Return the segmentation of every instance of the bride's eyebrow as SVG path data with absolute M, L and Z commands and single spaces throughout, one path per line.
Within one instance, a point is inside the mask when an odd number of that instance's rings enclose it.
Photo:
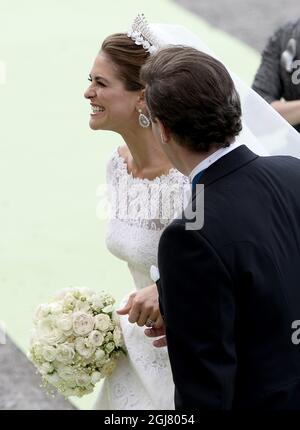
M 99 76 L 95 76 L 94 79 L 97 80 L 101 80 L 107 84 L 110 82 L 108 81 L 104 78 L 102 76 L 98 75 Z M 92 79 L 91 73 L 90 75 L 89 73 L 89 78 Z

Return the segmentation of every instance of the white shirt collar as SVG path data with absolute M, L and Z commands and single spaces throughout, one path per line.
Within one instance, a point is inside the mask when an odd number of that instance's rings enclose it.
M 243 144 L 243 143 L 239 142 L 235 142 L 230 145 L 230 146 L 225 148 L 221 148 L 199 163 L 192 171 L 189 175 L 190 182 L 192 183 L 193 180 L 197 174 L 206 169 L 222 157 Z

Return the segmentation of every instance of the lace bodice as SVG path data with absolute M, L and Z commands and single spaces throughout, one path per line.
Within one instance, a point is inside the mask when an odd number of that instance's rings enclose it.
M 140 289 L 153 283 L 150 277 L 150 265 L 157 265 L 158 242 L 164 228 L 185 206 L 184 192 L 187 191 L 186 198 L 189 198 L 190 185 L 188 179 L 175 169 L 171 169 L 168 173 L 152 180 L 134 178 L 128 171 L 126 162 L 116 149 L 108 163 L 107 170 L 107 181 L 111 205 L 111 212 L 107 230 L 106 243 L 109 250 L 116 256 L 126 262 L 133 277 L 135 288 Z M 167 348 L 155 348 L 152 344 L 153 339 L 147 338 L 144 333 L 144 328 L 128 322 L 128 315 L 120 315 L 119 319 L 127 351 L 127 355 L 118 361 L 118 365 L 110 377 L 105 378 L 94 409 L 113 410 L 151 410 L 155 409 L 170 410 L 174 409 L 174 386 Z M 128 300 L 128 294 L 118 306 L 123 308 Z
M 164 228 L 177 215 L 181 213 L 187 198 L 187 192 L 190 188 L 188 178 L 172 167 L 168 174 L 157 177 L 153 180 L 135 178 L 128 172 L 126 163 L 116 149 L 107 165 L 107 181 L 111 205 L 111 212 L 107 230 L 106 243 L 109 250 L 117 257 L 127 262 L 135 283 L 136 288 L 142 288 L 153 283 L 149 273 L 151 265 L 157 265 L 157 253 L 159 238 Z

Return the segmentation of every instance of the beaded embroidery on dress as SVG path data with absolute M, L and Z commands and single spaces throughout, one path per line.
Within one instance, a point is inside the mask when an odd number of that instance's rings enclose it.
M 107 247 L 113 254 L 127 263 L 132 276 L 135 289 L 139 289 L 153 284 L 150 275 L 150 265 L 157 265 L 157 254 L 159 238 L 163 230 L 182 209 L 184 204 L 183 191 L 189 189 L 189 180 L 175 169 L 171 169 L 168 174 L 158 177 L 153 180 L 134 178 L 127 170 L 127 164 L 116 149 L 107 165 L 107 180 L 110 190 L 110 195 L 119 189 L 113 205 L 112 216 L 109 220 L 106 239 Z M 128 354 L 120 359 L 112 375 L 105 379 L 94 408 L 106 410 L 110 409 L 127 410 L 133 409 L 146 410 L 174 410 L 174 385 L 168 356 L 167 348 L 155 348 L 152 344 L 153 340 L 148 338 L 144 334 L 144 328 L 128 322 L 128 315 L 120 316 L 121 325 Z M 127 303 L 127 295 L 119 306 Z M 128 193 L 123 192 L 126 184 Z

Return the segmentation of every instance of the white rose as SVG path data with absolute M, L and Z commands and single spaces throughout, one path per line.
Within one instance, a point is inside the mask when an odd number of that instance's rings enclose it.
M 122 333 L 120 329 L 117 326 L 114 330 L 113 334 L 113 338 L 114 342 L 117 347 L 121 347 L 124 344 L 123 339 Z
M 46 362 L 42 364 L 39 368 L 40 373 L 44 376 L 48 374 L 53 372 L 54 368 L 50 363 Z
M 86 313 L 82 312 L 76 312 L 73 316 L 73 329 L 75 334 L 80 336 L 84 336 L 88 334 L 93 330 L 94 326 L 94 317 Z
M 60 301 L 64 299 L 67 295 L 68 294 L 72 294 L 74 288 L 68 287 L 56 293 L 55 294 L 53 298 L 54 301 Z
M 101 373 L 104 377 L 109 376 L 112 374 L 116 366 L 116 365 L 115 361 L 111 360 L 105 364 L 104 365 L 101 370 Z
M 65 332 L 69 332 L 72 330 L 73 324 L 73 320 L 72 315 L 63 314 L 61 317 L 59 317 L 56 324 L 58 328 Z
M 101 373 L 99 372 L 93 372 L 91 376 L 91 381 L 94 386 L 97 382 L 99 382 L 101 378 Z
M 82 358 L 82 360 L 80 364 L 81 366 L 86 367 L 90 367 L 90 365 L 94 366 L 95 364 L 95 359 L 94 354 L 89 358 Z
M 67 293 L 64 298 L 63 302 L 63 306 L 64 310 L 74 310 L 77 301 L 76 299 L 72 293 Z
M 90 299 L 92 295 L 96 294 L 95 293 L 87 288 L 83 287 L 77 287 L 73 289 L 73 296 L 78 300 L 82 300 L 86 301 Z
M 103 331 L 107 331 L 111 326 L 111 321 L 109 316 L 107 315 L 101 314 L 94 317 L 95 323 L 95 328 L 98 330 Z
M 35 317 L 34 317 L 36 321 L 38 321 L 43 318 L 48 316 L 51 312 L 50 306 L 47 304 L 43 304 L 39 305 L 35 313 Z
M 102 333 L 101 332 L 97 330 L 93 330 L 89 335 L 89 342 L 93 345 L 97 347 L 102 345 L 103 341 L 104 341 L 104 337 Z
M 102 311 L 103 312 L 105 313 L 109 313 L 113 312 L 114 308 L 115 307 L 111 304 L 112 305 L 109 305 L 103 308 Z
M 63 332 L 61 330 L 57 329 L 53 329 L 51 333 L 50 332 L 47 336 L 43 336 L 43 339 L 50 345 L 55 345 L 60 343 L 64 341 L 65 340 L 65 336 Z
M 87 298 L 87 299 L 91 297 L 94 293 L 92 290 L 86 287 L 79 287 L 78 290 L 80 292 L 81 296 Z
M 88 374 L 83 371 L 78 371 L 75 376 L 75 378 L 76 382 L 79 387 L 84 387 L 90 384 L 91 382 L 91 378 Z
M 56 327 L 56 322 L 54 317 L 48 316 L 50 317 L 45 318 L 38 322 L 37 329 L 37 334 L 39 338 L 50 345 L 53 345 L 64 341 L 65 340 L 65 336 L 63 332 Z
M 85 338 L 80 337 L 75 340 L 75 348 L 78 353 L 83 357 L 87 359 L 91 357 L 94 353 L 96 348 L 95 347 L 95 346 L 90 344 Z
M 73 359 L 75 355 L 75 353 L 74 349 L 71 345 L 65 344 L 61 345 L 58 345 L 56 352 L 56 360 L 65 364 L 72 362 Z
M 90 311 L 91 307 L 88 301 L 84 300 L 77 300 L 74 311 L 77 312 L 88 313 Z
M 106 344 L 105 349 L 107 352 L 107 353 L 111 353 L 115 348 L 115 344 L 112 342 L 110 342 Z
M 99 296 L 94 295 L 93 297 L 92 295 L 92 308 L 96 310 L 100 310 L 102 309 L 104 305 L 103 302 Z
M 56 348 L 52 346 L 46 345 L 42 348 L 42 355 L 45 360 L 49 362 L 51 362 L 55 360 L 56 358 Z
M 105 358 L 105 352 L 101 349 L 97 349 L 95 353 L 95 357 L 96 361 L 100 361 L 99 362 Z
M 55 372 L 56 373 L 46 375 L 44 378 L 47 382 L 55 386 L 58 386 L 61 382 L 62 381 L 58 374 Z
M 51 314 L 56 315 L 57 315 L 61 313 L 62 313 L 63 309 L 62 304 L 54 302 L 50 304 Z
M 70 366 L 63 366 L 58 369 L 58 372 L 59 376 L 71 386 L 74 387 L 76 386 L 75 373 L 75 369 Z

